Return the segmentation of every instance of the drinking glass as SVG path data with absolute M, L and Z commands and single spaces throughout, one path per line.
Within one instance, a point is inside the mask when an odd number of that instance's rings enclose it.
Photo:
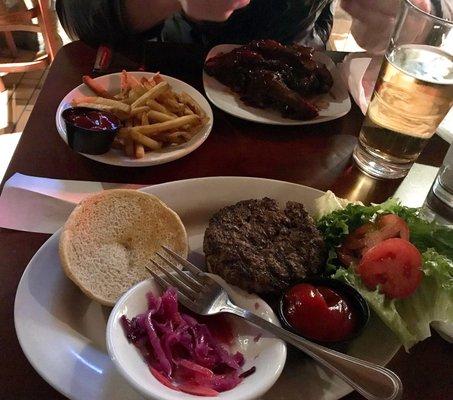
M 453 23 L 429 14 L 416 7 L 408 0 L 403 0 L 394 31 L 381 68 L 359 137 L 359 141 L 354 150 L 353 157 L 359 168 L 368 175 L 381 178 L 400 178 L 405 176 L 453 104 Z
M 422 211 L 428 220 L 434 220 L 442 224 L 453 226 L 453 143 L 449 149 L 425 201 Z

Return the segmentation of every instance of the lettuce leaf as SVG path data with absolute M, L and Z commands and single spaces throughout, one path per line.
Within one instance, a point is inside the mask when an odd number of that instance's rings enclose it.
M 329 251 L 329 258 L 328 263 L 330 269 L 340 266 L 336 258 L 335 248 L 339 246 L 347 235 L 363 224 L 374 221 L 381 214 L 393 213 L 404 219 L 408 225 L 410 232 L 410 241 L 422 252 L 431 248 L 453 260 L 453 230 L 443 225 L 437 223 L 424 220 L 420 215 L 420 209 L 406 207 L 400 204 L 397 199 L 391 198 L 384 203 L 367 206 L 355 203 L 350 203 L 344 206 L 344 200 L 332 201 L 332 192 L 327 192 L 325 195 L 316 200 L 316 205 L 319 217 L 317 225 L 323 236 L 327 247 Z M 328 210 L 332 211 L 325 213 Z
M 325 240 L 328 249 L 327 274 L 345 282 L 356 288 L 367 301 L 370 306 L 387 326 L 397 335 L 407 351 L 415 344 L 430 336 L 430 323 L 436 321 L 453 323 L 453 229 L 423 219 L 420 215 L 420 210 L 403 206 L 395 199 L 390 199 L 383 203 L 369 206 L 349 203 L 345 205 L 345 201 L 335 201 L 331 192 L 317 199 L 318 217 L 317 225 Z M 348 268 L 342 267 L 337 258 L 336 249 L 343 241 L 346 235 L 365 223 L 375 220 L 378 214 L 395 213 L 406 221 L 410 230 L 410 241 L 421 251 L 423 262 L 422 268 L 424 276 L 420 285 L 414 294 L 405 299 L 389 299 L 379 292 L 379 287 L 374 291 L 369 290 L 355 273 L 352 266 Z
M 405 299 L 388 299 L 377 290 L 373 291 L 366 288 L 359 276 L 355 274 L 351 268 L 339 268 L 332 277 L 343 281 L 354 287 L 366 300 L 372 309 L 391 330 L 396 334 L 407 351 L 414 345 L 430 336 L 430 323 L 434 321 L 453 323 L 453 261 L 431 249 L 430 249 L 422 253 L 423 263 L 422 269 L 424 275 L 421 283 L 414 294 Z

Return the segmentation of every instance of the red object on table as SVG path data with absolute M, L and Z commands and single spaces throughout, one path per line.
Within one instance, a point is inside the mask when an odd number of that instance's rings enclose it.
M 285 318 L 294 329 L 302 335 L 313 340 L 327 342 L 332 342 L 346 340 L 357 330 L 357 319 L 356 311 L 353 306 L 348 300 L 332 289 L 324 286 L 314 286 L 308 283 L 301 283 L 294 286 L 285 294 L 284 301 L 284 310 Z
M 100 45 L 98 48 L 93 69 L 93 73 L 98 74 L 105 73 L 108 69 L 111 63 L 112 59 L 112 55 L 113 55 L 111 47 L 110 47 L 106 45 Z
M 73 42 L 60 50 L 54 62 L 5 176 L 5 180 L 16 172 L 35 176 L 64 179 L 150 184 L 197 177 L 227 175 L 260 177 L 278 179 L 311 186 L 324 190 L 331 189 L 341 196 L 375 202 L 381 201 L 394 193 L 401 181 L 379 181 L 361 174 L 351 163 L 351 154 L 356 143 L 363 116 L 357 106 L 353 105 L 351 111 L 344 117 L 327 123 L 297 127 L 266 126 L 240 120 L 214 108 L 214 127 L 206 142 L 196 151 L 185 157 L 171 163 L 145 168 L 125 168 L 101 164 L 73 152 L 58 135 L 55 125 L 55 112 L 61 100 L 68 92 L 81 83 L 82 76 L 90 73 L 97 51 L 79 42 Z M 1 345 L 0 382 L 2 400 L 35 399 L 65 399 L 35 372 L 22 353 L 14 330 L 13 311 L 15 291 L 22 273 L 32 256 L 47 239 L 48 235 L 0 229 L 0 305 L 0 341 Z M 451 375 L 452 346 L 435 335 L 419 344 L 408 354 L 401 350 L 388 366 L 400 375 L 405 387 L 403 399 L 448 399 L 453 391 Z M 430 141 L 419 161 L 427 164 L 439 166 L 449 146 L 436 135 Z M 129 49 L 129 57 L 117 52 L 109 72 L 136 69 L 141 62 L 141 56 Z M 189 59 L 179 65 L 180 77 L 202 91 L 201 70 L 192 68 Z M 165 44 L 155 44 L 158 49 L 152 55 L 162 73 L 169 73 L 162 67 L 175 55 L 178 45 L 173 44 L 166 49 Z M 348 400 L 362 399 L 356 392 L 344 397 Z M 183 45 L 179 45 L 185 55 L 196 54 Z M 304 357 L 294 352 L 290 357 Z

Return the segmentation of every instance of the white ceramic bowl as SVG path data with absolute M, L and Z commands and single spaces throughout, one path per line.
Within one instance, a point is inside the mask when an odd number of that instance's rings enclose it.
M 147 152 L 143 158 L 139 159 L 131 158 L 123 154 L 122 150 L 112 148 L 106 154 L 96 155 L 79 153 L 86 157 L 102 163 L 119 166 L 128 167 L 143 167 L 167 163 L 178 159 L 185 156 L 194 151 L 206 140 L 213 126 L 213 115 L 211 107 L 205 97 L 198 91 L 187 83 L 172 77 L 160 74 L 164 78 L 177 93 L 186 92 L 195 100 L 206 113 L 209 121 L 202 129 L 187 142 L 177 146 L 170 146 L 157 151 Z M 67 143 L 67 136 L 64 122 L 61 114 L 65 109 L 70 107 L 73 99 L 82 96 L 93 96 L 92 92 L 85 84 L 81 84 L 68 93 L 62 100 L 59 105 L 56 112 L 56 125 L 58 132 L 63 140 Z M 120 90 L 120 77 L 121 73 L 113 73 L 95 78 L 95 81 L 111 93 L 118 93 Z M 127 73 L 139 79 L 144 76 L 149 79 L 153 77 L 155 73 L 139 71 Z
M 161 294 L 161 289 L 153 280 L 149 279 L 138 284 L 133 287 L 121 297 L 111 312 L 107 326 L 106 337 L 108 351 L 110 356 L 121 375 L 138 391 L 148 399 L 165 400 L 225 399 L 236 400 L 248 400 L 255 399 L 260 396 L 272 386 L 281 374 L 286 358 L 286 346 L 284 342 L 258 329 L 237 317 L 231 316 L 231 321 L 237 341 L 230 350 L 234 352 L 238 350 L 244 354 L 245 360 L 244 371 L 255 365 L 257 371 L 246 378 L 234 389 L 221 393 L 216 397 L 204 397 L 187 394 L 170 389 L 159 382 L 152 375 L 136 347 L 128 342 L 120 322 L 120 318 L 124 313 L 129 319 L 147 310 L 146 295 L 150 291 L 155 294 Z M 235 303 L 274 323 L 278 323 L 278 319 L 269 306 L 260 298 L 228 285 L 220 277 L 212 276 L 226 288 Z

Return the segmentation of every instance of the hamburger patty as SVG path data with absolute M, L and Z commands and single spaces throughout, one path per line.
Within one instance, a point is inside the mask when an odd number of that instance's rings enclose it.
M 285 210 L 280 210 L 275 200 L 268 198 L 257 200 L 246 200 L 219 210 L 211 219 L 205 233 L 203 248 L 209 270 L 223 277 L 227 282 L 254 293 L 274 293 L 282 290 L 295 281 L 321 272 L 325 258 L 325 248 L 323 240 L 312 219 L 301 204 L 296 202 L 287 202 Z

